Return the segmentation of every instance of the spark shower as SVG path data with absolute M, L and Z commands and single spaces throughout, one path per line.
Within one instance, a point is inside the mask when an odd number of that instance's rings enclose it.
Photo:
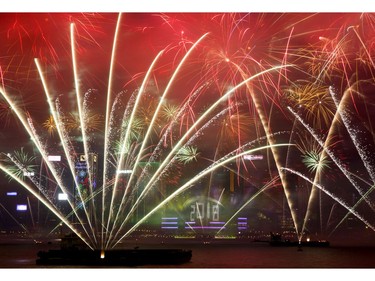
M 295 237 L 300 240 L 308 233 L 318 233 L 327 238 L 343 227 L 343 222 L 354 217 L 364 229 L 374 230 L 374 188 L 375 173 L 372 155 L 374 151 L 373 113 L 374 67 L 373 55 L 375 18 L 373 14 L 256 14 L 208 13 L 152 14 L 3 14 L 1 24 L 2 54 L 0 58 L 1 76 L 0 116 L 2 123 L 0 168 L 10 184 L 22 186 L 92 249 L 111 249 L 143 225 L 148 225 L 155 215 L 173 210 L 180 217 L 187 202 L 191 205 L 188 229 L 195 231 L 194 223 L 204 225 L 202 211 L 218 223 L 216 234 L 225 232 L 228 225 L 240 216 L 254 218 L 248 227 L 256 229 L 257 221 L 263 223 L 275 219 L 264 210 L 269 210 L 290 220 Z M 67 204 L 63 204 L 56 199 L 58 193 L 63 194 Z M 221 213 L 219 222 L 219 206 L 225 206 L 225 217 Z M 205 198 L 204 203 L 194 202 L 193 198 Z

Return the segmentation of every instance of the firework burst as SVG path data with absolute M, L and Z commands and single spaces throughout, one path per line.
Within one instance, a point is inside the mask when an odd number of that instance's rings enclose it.
M 335 105 L 333 100 L 329 92 L 328 87 L 314 84 L 315 83 L 306 83 L 306 81 L 297 84 L 293 88 L 289 89 L 284 92 L 286 98 L 293 108 L 297 109 L 304 114 L 305 118 L 312 123 L 314 128 L 322 129 L 328 127 L 332 122 L 333 117 L 335 113 Z
M 56 125 L 54 121 L 54 119 L 52 115 L 50 115 L 48 119 L 43 123 L 43 127 L 47 129 L 48 132 L 50 136 L 54 135 L 57 129 L 56 130 Z
M 193 161 L 196 161 L 198 156 L 199 156 L 199 152 L 198 152 L 196 147 L 188 146 L 184 147 L 182 147 L 178 152 L 176 156 L 176 160 L 185 164 L 189 163 Z
M 303 155 L 302 156 L 302 161 L 306 166 L 310 172 L 317 172 L 321 173 L 324 170 L 329 169 L 331 161 L 330 161 L 326 155 L 322 155 L 321 150 L 320 152 L 316 151 L 312 150 L 314 151 L 308 151 Z
M 20 173 L 36 171 L 35 160 L 22 149 L 3 158 L 13 161 L 0 168 L 38 198 L 90 247 L 107 249 L 115 246 L 158 212 L 165 213 L 170 203 L 192 195 L 196 198 L 215 196 L 229 203 L 228 216 L 231 220 L 237 213 L 235 199 L 258 189 L 257 195 L 242 199 L 245 203 L 261 197 L 263 190 L 273 199 L 260 208 L 274 210 L 277 215 L 282 204 L 270 205 L 276 202 L 286 202 L 298 239 L 304 234 L 304 226 L 314 209 L 309 207 L 303 222 L 297 211 L 304 200 L 296 200 L 299 194 L 286 176 L 286 171 L 305 180 L 298 168 L 316 175 L 312 185 L 334 179 L 325 171 L 340 170 L 335 177 L 348 182 L 343 197 L 358 193 L 365 203 L 364 213 L 374 211 L 368 187 L 363 193 L 362 185 L 372 182 L 365 180 L 358 184 L 358 175 L 345 165 L 335 146 L 340 142 L 346 155 L 352 156 L 349 151 L 359 144 L 368 150 L 359 150 L 369 172 L 372 165 L 367 156 L 371 154 L 364 141 L 352 137 L 350 148 L 347 136 L 374 136 L 371 112 L 359 110 L 374 104 L 370 89 L 375 85 L 373 75 L 374 17 L 364 15 L 273 14 L 188 14 L 126 15 L 59 15 L 53 20 L 47 15 L 28 15 L 23 18 L 8 19 L 3 49 L 5 53 L 12 53 L 9 58 L 2 57 L 0 117 L 8 126 L 16 118 L 26 131 L 25 141 L 34 145 L 34 151 L 39 152 L 46 175 L 60 191 L 67 195 L 67 212 L 55 204 L 52 196 L 45 196 L 49 187 L 36 178 L 30 178 L 36 187 L 30 187 L 29 180 Z M 361 135 L 352 122 L 357 121 L 342 108 L 351 104 L 364 124 L 359 127 L 370 131 Z M 38 93 L 38 111 L 30 110 L 30 105 L 18 101 L 25 101 L 29 92 Z M 248 211 L 258 221 L 265 221 L 262 210 Z M 342 202 L 340 195 L 326 190 L 330 200 Z M 48 155 L 62 155 L 62 162 L 49 161 Z M 263 188 L 266 181 L 271 186 L 279 184 L 282 188 Z M 339 94 L 329 93 L 332 83 Z M 354 211 L 348 204 L 340 204 L 344 208 Z M 342 104 L 339 95 L 346 97 Z M 45 27 L 41 23 L 49 17 Z M 258 179 L 245 183 L 244 179 Z M 363 219 L 358 210 L 357 217 Z
M 28 154 L 24 149 L 22 146 L 21 149 L 17 150 L 12 153 L 8 153 L 3 161 L 7 164 L 8 162 L 7 167 L 13 176 L 8 176 L 9 181 L 10 181 L 15 177 L 19 178 L 23 180 L 27 177 L 34 176 L 36 172 L 38 166 L 36 163 L 36 157 Z

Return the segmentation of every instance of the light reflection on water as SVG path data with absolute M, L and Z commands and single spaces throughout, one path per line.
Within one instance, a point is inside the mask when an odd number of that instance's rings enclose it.
M 192 258 L 190 262 L 182 265 L 144 266 L 139 268 L 250 268 L 347 268 L 375 268 L 375 248 L 371 247 L 342 247 L 316 248 L 305 248 L 301 251 L 297 251 L 296 247 L 272 247 L 265 244 L 261 245 L 227 244 L 193 244 L 156 245 L 148 245 L 140 246 L 140 248 L 178 248 L 191 249 L 193 254 Z M 35 264 L 38 251 L 45 251 L 59 248 L 59 244 L 0 244 L 0 268 L 51 268 L 47 266 L 38 266 Z M 70 266 L 67 268 L 77 268 L 77 266 Z M 53 268 L 60 268 L 55 266 Z

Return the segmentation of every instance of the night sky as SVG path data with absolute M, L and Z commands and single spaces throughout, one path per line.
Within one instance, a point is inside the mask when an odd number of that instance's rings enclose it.
M 89 151 L 99 155 L 98 189 L 105 183 L 108 194 L 104 201 L 108 204 L 116 186 L 112 181 L 116 175 L 116 169 L 141 167 L 140 163 L 163 163 L 170 153 L 175 155 L 171 163 L 150 183 L 150 190 L 143 199 L 149 206 L 141 208 L 143 216 L 212 164 L 219 163 L 226 157 L 237 156 L 188 186 L 187 190 L 170 199 L 168 211 L 186 220 L 188 198 L 203 198 L 204 203 L 221 201 L 224 210 L 220 219 L 227 221 L 238 215 L 250 217 L 249 229 L 256 229 L 271 221 L 265 229 L 275 227 L 280 216 L 285 212 L 298 236 L 311 233 L 326 238 L 351 228 L 367 234 L 375 229 L 373 184 L 375 180 L 374 145 L 374 61 L 375 15 L 371 13 L 154 13 L 123 13 L 119 24 L 114 62 L 111 66 L 112 49 L 119 13 L 63 13 L 0 13 L 0 68 L 2 92 L 0 99 L 0 160 L 2 165 L 14 167 L 6 153 L 12 153 L 23 166 L 39 173 L 43 187 L 33 187 L 36 191 L 45 190 L 52 206 L 65 217 L 65 212 L 50 193 L 57 180 L 41 159 L 41 155 L 20 121 L 20 116 L 30 120 L 48 155 L 63 154 L 61 142 L 55 125 L 49 126 L 47 120 L 52 116 L 35 59 L 39 62 L 54 108 L 62 120 L 61 125 L 69 136 L 65 144 L 76 150 L 66 157 L 75 161 L 78 153 L 83 151 L 81 124 L 71 116 L 78 116 L 76 84 L 87 115 L 83 118 L 87 130 Z M 136 113 L 127 153 L 121 166 L 114 144 L 122 138 L 140 88 L 153 61 L 163 49 L 162 54 L 151 71 Z M 15 211 L 5 192 L 17 190 L 25 196 L 27 192 L 1 171 L 0 182 L 1 221 Z M 139 193 L 129 187 L 129 198 L 125 187 L 117 192 L 127 195 L 124 203 L 113 199 L 120 216 L 131 210 Z M 267 145 L 275 146 L 248 154 L 262 154 L 262 161 L 249 161 L 240 153 Z M 145 187 L 155 170 L 150 168 L 148 175 L 138 174 L 133 185 Z M 57 169 L 64 183 L 73 177 L 67 162 Z M 113 115 L 111 131 L 105 128 L 106 106 L 108 96 Z M 118 231 L 124 234 L 139 221 L 138 216 Z M 71 30 L 74 34 L 76 74 L 72 60 Z M 161 110 L 152 124 L 153 113 L 163 98 Z M 187 133 L 183 148 L 171 153 Z M 111 216 L 110 206 L 105 204 L 104 215 Z M 81 209 L 76 216 L 91 220 Z M 229 186 L 232 173 L 235 179 L 235 189 Z M 109 139 L 109 147 L 104 149 L 106 133 Z M 29 163 L 18 154 L 21 148 Z M 16 107 L 20 112 L 19 117 L 10 107 Z M 108 164 L 107 177 L 101 176 Z M 83 198 L 71 198 L 74 204 Z M 103 203 L 95 203 L 99 211 Z M 260 196 L 253 196 L 265 187 Z M 109 74 L 112 69 L 113 75 L 109 83 Z M 24 178 L 27 183 L 33 185 L 30 179 Z M 96 207 L 89 201 L 88 208 Z M 14 104 L 10 106 L 5 96 Z M 211 111 L 210 107 L 220 100 Z M 93 193 L 92 187 L 85 192 Z M 198 121 L 207 114 L 203 122 Z M 103 151 L 108 153 L 106 160 Z

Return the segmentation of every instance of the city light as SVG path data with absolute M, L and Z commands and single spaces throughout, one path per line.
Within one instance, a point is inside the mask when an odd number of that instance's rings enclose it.
M 17 204 L 16 209 L 18 211 L 22 211 L 20 212 L 24 211 L 27 211 L 27 205 L 23 204 Z
M 50 156 L 47 157 L 48 161 L 53 162 L 60 162 L 61 160 L 61 156 L 48 155 Z
M 132 170 L 118 170 L 117 173 L 120 174 L 130 174 L 134 171 Z
M 9 196 L 17 196 L 17 192 L 7 192 L 6 195 Z
M 258 160 L 263 160 L 263 155 L 245 155 L 244 158 L 246 160 L 251 160 L 249 161 Z
M 59 193 L 58 196 L 58 200 L 60 201 L 64 201 L 68 200 L 68 195 L 64 193 Z

